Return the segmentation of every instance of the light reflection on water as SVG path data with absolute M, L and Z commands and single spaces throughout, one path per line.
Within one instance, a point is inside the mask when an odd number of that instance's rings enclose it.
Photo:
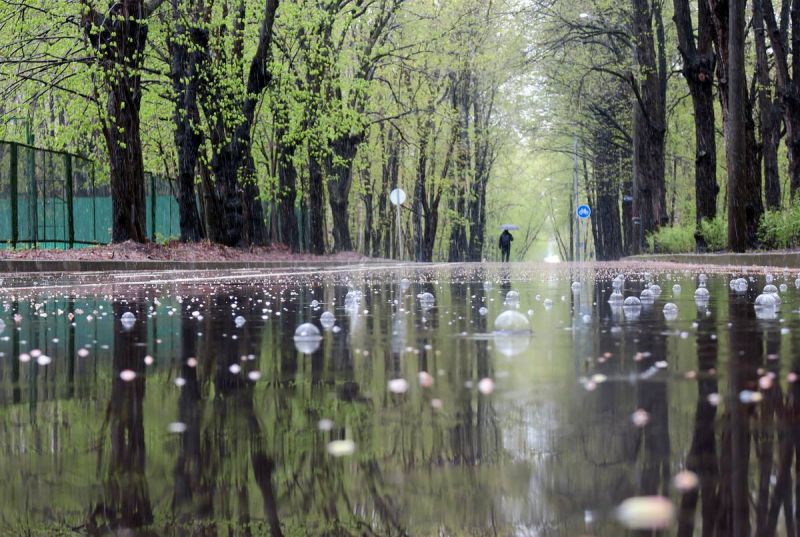
M 125 276 L 105 282 L 69 277 L 70 287 L 45 287 L 19 278 L 2 292 L 4 329 L 0 335 L 0 425 L 2 429 L 0 533 L 44 535 L 71 528 L 79 533 L 104 534 L 130 529 L 129 535 L 623 535 L 613 511 L 626 497 L 668 495 L 678 511 L 678 519 L 665 534 L 697 535 L 713 526 L 719 535 L 730 535 L 735 526 L 782 535 L 791 534 L 794 522 L 780 511 L 794 505 L 791 466 L 796 443 L 797 387 L 785 379 L 800 370 L 797 348 L 797 290 L 791 285 L 775 318 L 757 318 L 753 303 L 766 282 L 760 275 L 744 295 L 729 289 L 729 274 L 709 276 L 710 301 L 695 302 L 696 273 L 653 274 L 663 292 L 635 313 L 608 305 L 614 273 L 458 268 L 215 280 L 212 275 L 200 282 L 125 285 Z M 519 292 L 519 311 L 531 321 L 532 337 L 490 334 L 511 290 Z M 307 321 L 321 328 L 322 340 L 310 347 L 295 339 L 295 329 Z M 699 487 L 682 494 L 672 486 L 673 476 L 688 468 L 699 476 Z M 627 272 L 623 295 L 639 297 L 646 284 L 643 273 Z M 36 349 L 53 360 L 46 367 L 17 358 Z M 762 401 L 744 405 L 739 394 L 744 390 L 760 393 Z M 319 317 L 328 310 L 335 315 L 335 327 L 322 330 Z M 662 309 L 667 301 L 678 305 L 677 319 L 667 320 Z M 776 284 L 793 281 L 795 275 L 776 274 Z M 417 298 L 425 292 L 434 295 L 433 305 Z M 120 323 L 126 312 L 135 315 L 134 323 Z M 760 380 L 774 372 L 773 385 Z

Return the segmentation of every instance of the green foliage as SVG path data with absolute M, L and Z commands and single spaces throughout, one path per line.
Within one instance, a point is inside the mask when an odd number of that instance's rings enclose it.
M 727 249 L 727 220 L 723 217 L 718 217 L 712 220 L 703 220 L 701 223 L 701 233 L 707 245 L 708 250 L 713 251 L 722 251 Z
M 763 247 L 769 249 L 775 249 L 792 248 L 800 246 L 800 205 L 793 205 L 787 209 L 780 211 L 768 211 L 763 214 L 759 227 L 759 239 Z
M 684 253 L 694 251 L 695 247 L 694 229 L 693 226 L 676 226 L 674 227 L 662 227 L 657 232 L 652 234 L 647 237 L 647 247 L 649 252 L 654 253 Z

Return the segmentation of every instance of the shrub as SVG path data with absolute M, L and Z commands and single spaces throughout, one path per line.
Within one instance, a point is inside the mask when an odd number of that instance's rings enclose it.
M 677 226 L 675 227 L 662 227 L 656 232 L 647 237 L 648 250 L 652 253 L 682 253 L 693 252 L 695 248 L 694 228 L 689 226 Z
M 759 225 L 758 235 L 763 247 L 767 249 L 777 249 L 790 248 L 800 246 L 800 206 L 796 205 L 780 211 L 768 211 L 764 213 Z
M 712 220 L 704 219 L 701 223 L 701 232 L 709 251 L 721 251 L 727 249 L 727 222 L 723 217 L 718 217 Z

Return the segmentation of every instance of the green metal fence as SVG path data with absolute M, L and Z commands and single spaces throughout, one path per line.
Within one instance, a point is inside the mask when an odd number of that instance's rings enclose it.
M 99 181 L 96 175 L 94 162 L 78 155 L 60 151 L 47 150 L 20 143 L 0 141 L 0 249 L 15 248 L 68 248 L 110 243 L 111 239 L 112 205 L 108 181 Z M 151 240 L 180 236 L 179 217 L 171 182 L 157 175 L 147 174 L 145 187 L 147 199 L 146 231 Z

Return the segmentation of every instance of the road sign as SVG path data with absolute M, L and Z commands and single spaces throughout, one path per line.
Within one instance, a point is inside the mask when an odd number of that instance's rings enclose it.
M 588 218 L 591 214 L 591 208 L 586 204 L 582 204 L 577 207 L 576 212 L 577 216 L 582 219 L 584 219 Z
M 401 188 L 397 188 L 392 190 L 390 194 L 390 200 L 393 205 L 402 205 L 405 201 L 407 197 L 405 192 Z

